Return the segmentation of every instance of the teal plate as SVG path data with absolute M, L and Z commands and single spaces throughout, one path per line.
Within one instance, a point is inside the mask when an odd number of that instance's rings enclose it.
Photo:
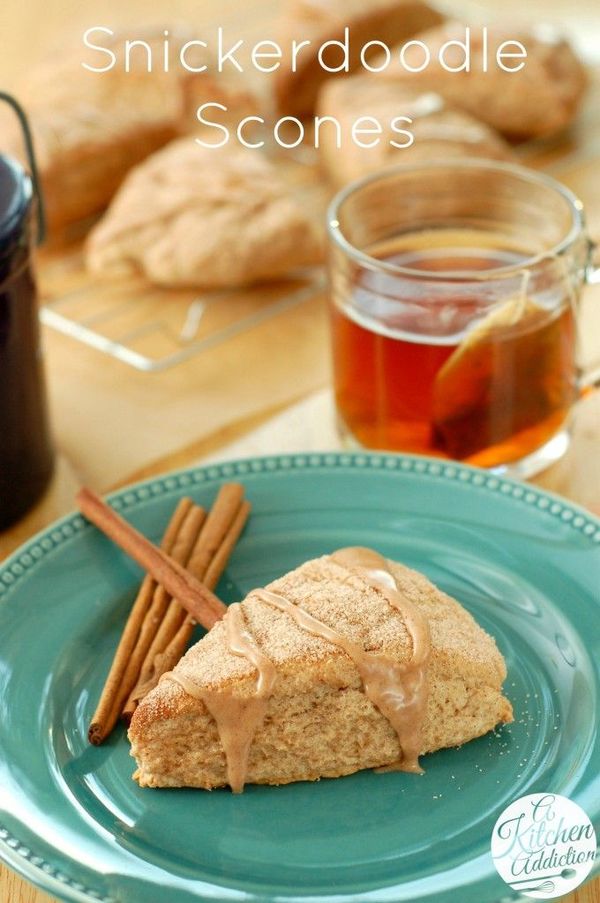
M 424 775 L 362 773 L 339 779 L 274 788 L 250 786 L 239 798 L 226 791 L 140 790 L 131 779 L 134 764 L 121 730 L 103 748 L 89 748 L 85 733 L 141 571 L 77 514 L 67 517 L 36 537 L 0 568 L 0 856 L 13 868 L 54 895 L 69 900 L 129 903 L 186 903 L 192 901 L 400 903 L 406 901 L 489 903 L 519 898 L 497 877 L 490 856 L 490 832 L 501 810 L 520 795 L 541 791 L 558 792 L 581 804 L 598 827 L 600 812 L 600 747 L 598 725 L 600 642 L 600 523 L 584 511 L 536 489 L 469 468 L 420 458 L 359 454 L 317 454 L 255 459 L 177 473 L 123 491 L 111 497 L 113 505 L 155 541 L 183 493 L 209 505 L 221 481 L 241 478 L 254 507 L 251 520 L 218 588 L 225 601 L 235 600 L 306 559 L 349 544 L 369 545 L 422 571 L 460 600 L 495 638 L 509 665 L 506 691 L 515 709 L 515 723 L 464 746 L 427 756 Z

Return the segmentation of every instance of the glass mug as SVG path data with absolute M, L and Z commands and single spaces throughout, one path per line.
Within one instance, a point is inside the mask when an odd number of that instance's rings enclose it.
M 576 364 L 577 306 L 583 284 L 600 281 L 599 271 L 592 266 L 593 245 L 586 233 L 581 202 L 566 188 L 543 174 L 511 164 L 468 160 L 395 167 L 351 184 L 334 199 L 329 210 L 331 312 L 335 397 L 340 430 L 347 444 L 377 449 L 398 450 L 450 458 L 522 476 L 530 476 L 560 457 L 568 446 L 570 408 L 595 377 L 584 378 Z

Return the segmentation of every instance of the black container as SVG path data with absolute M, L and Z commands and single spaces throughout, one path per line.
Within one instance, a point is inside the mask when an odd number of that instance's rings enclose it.
M 53 469 L 53 454 L 49 431 L 40 345 L 37 293 L 32 258 L 35 243 L 43 234 L 42 214 L 30 137 L 22 112 L 11 98 L 0 93 L 0 98 L 9 101 L 25 128 L 25 141 L 30 157 L 34 179 L 14 160 L 0 153 L 0 530 L 4 529 L 26 512 L 40 496 L 47 485 Z

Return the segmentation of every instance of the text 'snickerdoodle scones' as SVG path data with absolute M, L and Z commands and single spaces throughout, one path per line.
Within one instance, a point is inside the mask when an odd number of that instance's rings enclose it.
M 465 26 L 454 21 L 423 31 L 417 38 L 428 48 L 431 63 L 419 71 L 407 71 L 407 67 L 399 65 L 397 57 L 393 57 L 392 65 L 373 77 L 400 81 L 422 91 L 436 91 L 453 105 L 464 110 L 502 133 L 521 138 L 554 134 L 569 125 L 576 113 L 587 83 L 585 68 L 567 42 L 551 28 L 539 28 L 526 33 L 495 28 L 486 30 L 488 45 L 498 48 L 504 41 L 519 41 L 526 50 L 526 60 L 512 62 L 522 67 L 517 71 L 506 71 L 488 61 L 488 71 L 484 71 L 484 29 L 471 29 L 469 36 L 469 71 L 464 70 L 465 52 L 458 44 L 466 39 Z M 412 68 L 419 69 L 423 62 L 423 49 L 414 44 L 407 50 L 404 60 Z M 439 55 L 441 49 L 449 40 L 457 43 L 446 50 L 444 57 L 446 68 L 441 65 Z
M 418 756 L 441 748 L 462 744 L 512 719 L 511 705 L 501 693 L 506 667 L 494 641 L 456 601 L 439 590 L 424 576 L 366 549 L 346 549 L 306 563 L 261 590 L 253 590 L 240 605 L 231 606 L 225 617 L 182 660 L 141 703 L 132 720 L 129 734 L 139 783 L 147 787 L 188 786 L 209 789 L 229 784 L 237 792 L 247 783 L 277 784 L 345 775 L 365 768 L 388 767 L 419 772 Z
M 414 163 L 432 159 L 466 157 L 480 157 L 488 159 L 511 160 L 515 156 L 509 145 L 494 129 L 462 110 L 452 107 L 438 94 L 431 92 L 425 93 L 406 84 L 380 79 L 367 75 L 357 75 L 344 79 L 330 80 L 322 88 L 319 96 L 318 115 L 335 117 L 340 124 L 341 139 L 338 146 L 336 130 L 325 124 L 319 138 L 319 150 L 321 161 L 330 179 L 340 186 L 366 174 L 400 163 Z M 377 143 L 370 146 L 362 146 L 351 139 L 353 124 L 366 112 L 383 124 Z M 410 130 L 415 138 L 408 148 L 402 134 L 393 127 L 395 119 L 399 131 L 407 126 L 398 112 L 412 119 Z

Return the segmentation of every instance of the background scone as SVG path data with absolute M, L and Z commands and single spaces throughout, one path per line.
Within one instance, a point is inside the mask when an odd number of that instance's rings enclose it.
M 458 157 L 479 157 L 498 160 L 515 160 L 515 154 L 506 141 L 495 131 L 466 112 L 450 107 L 439 94 L 422 92 L 407 85 L 366 75 L 356 75 L 346 79 L 328 81 L 320 91 L 317 111 L 319 116 L 333 116 L 341 123 L 341 146 L 337 147 L 337 134 L 330 122 L 322 126 L 319 139 L 319 152 L 322 164 L 332 182 L 341 186 L 356 178 L 399 163 L 412 163 L 435 159 L 445 160 Z M 352 124 L 366 115 L 377 118 L 383 126 L 378 145 L 362 148 L 352 140 Z M 408 128 L 414 135 L 414 143 L 409 147 L 395 147 L 390 141 L 402 144 L 407 140 L 390 126 L 394 119 L 405 115 L 412 119 L 412 124 L 398 123 L 397 129 Z
M 241 605 L 247 628 L 257 645 L 276 667 L 276 679 L 263 722 L 250 747 L 246 780 L 255 783 L 277 784 L 345 775 L 361 769 L 397 762 L 400 756 L 398 735 L 366 695 L 356 666 L 351 658 L 337 646 L 303 630 L 290 615 L 261 601 L 260 595 L 251 593 Z M 506 675 L 505 663 L 492 638 L 479 627 L 469 613 L 420 574 L 389 561 L 398 588 L 427 620 L 431 639 L 431 655 L 428 668 L 429 693 L 423 725 L 421 753 L 461 744 L 485 733 L 499 723 L 512 720 L 512 710 L 500 687 Z M 138 767 L 136 777 L 142 786 L 194 786 L 208 789 L 227 784 L 226 760 L 215 722 L 202 700 L 187 694 L 178 683 L 167 677 L 140 703 L 128 732 Z M 327 556 L 303 564 L 268 587 L 370 652 L 384 653 L 400 663 L 408 663 L 414 651 L 405 620 L 386 598 L 359 576 Z M 231 653 L 226 641 L 226 625 L 220 621 L 183 659 L 174 671 L 205 691 L 229 692 L 246 699 L 255 692 L 256 670 L 248 660 Z
M 568 43 L 550 28 L 540 28 L 527 32 L 488 28 L 489 47 L 496 47 L 506 40 L 519 40 L 527 50 L 525 65 L 518 72 L 505 72 L 490 61 L 489 72 L 483 72 L 483 54 L 482 29 L 471 28 L 471 72 L 449 72 L 440 65 L 438 58 L 440 48 L 449 40 L 465 40 L 465 26 L 456 22 L 449 22 L 426 31 L 417 36 L 431 51 L 431 64 L 420 72 L 408 72 L 397 61 L 375 77 L 386 79 L 397 79 L 422 91 L 436 91 L 452 105 L 462 109 L 504 134 L 519 138 L 537 137 L 553 134 L 568 126 L 575 116 L 587 82 L 585 68 Z M 445 63 L 451 67 L 459 67 L 464 61 L 464 51 L 457 47 L 450 47 L 445 54 Z M 405 61 L 414 68 L 423 64 L 423 53 L 420 47 L 411 47 L 406 52 Z
M 191 136 L 176 140 L 141 164 L 129 174 L 106 214 L 89 235 L 87 245 L 87 265 L 92 272 L 106 276 L 124 276 L 142 273 L 151 281 L 164 286 L 187 286 L 211 289 L 232 288 L 280 277 L 294 269 L 319 262 L 322 255 L 321 236 L 318 229 L 269 161 L 257 151 L 230 144 L 216 150 L 200 147 Z
M 152 73 L 147 72 L 147 51 L 139 46 L 132 51 L 130 72 L 124 72 L 124 35 L 116 34 L 112 37 L 103 36 L 103 44 L 116 55 L 116 65 L 107 72 L 90 72 L 82 67 L 84 62 L 95 67 L 106 65 L 107 57 L 80 46 L 55 55 L 50 62 L 29 71 L 17 93 L 29 116 L 35 143 L 49 227 L 55 233 L 72 224 L 98 213 L 106 207 L 128 171 L 136 164 L 183 132 L 192 130 L 196 126 L 195 109 L 205 101 L 220 101 L 232 108 L 250 109 L 253 100 L 233 82 L 203 73 L 196 76 L 174 65 L 167 74 L 155 62 Z M 161 59 L 163 30 L 156 28 L 138 34 L 150 46 L 154 60 Z M 170 39 L 174 54 L 192 36 L 185 28 L 170 28 Z M 22 140 L 19 130 L 11 120 L 9 139 L 15 153 L 22 152 Z
M 282 13 L 280 41 L 283 48 L 290 48 L 292 40 L 313 42 L 312 47 L 303 48 L 298 55 L 296 71 L 292 71 L 291 56 L 285 56 L 275 75 L 275 91 L 277 107 L 281 113 L 303 117 L 311 114 L 314 110 L 319 89 L 322 83 L 333 76 L 320 66 L 317 57 L 318 47 L 327 40 L 342 40 L 345 26 L 349 26 L 351 47 L 350 66 L 352 72 L 360 63 L 359 53 L 363 45 L 371 40 L 383 40 L 389 45 L 404 41 L 421 30 L 431 28 L 445 19 L 438 11 L 423 0 L 286 0 Z M 335 65 L 332 53 L 330 65 Z

